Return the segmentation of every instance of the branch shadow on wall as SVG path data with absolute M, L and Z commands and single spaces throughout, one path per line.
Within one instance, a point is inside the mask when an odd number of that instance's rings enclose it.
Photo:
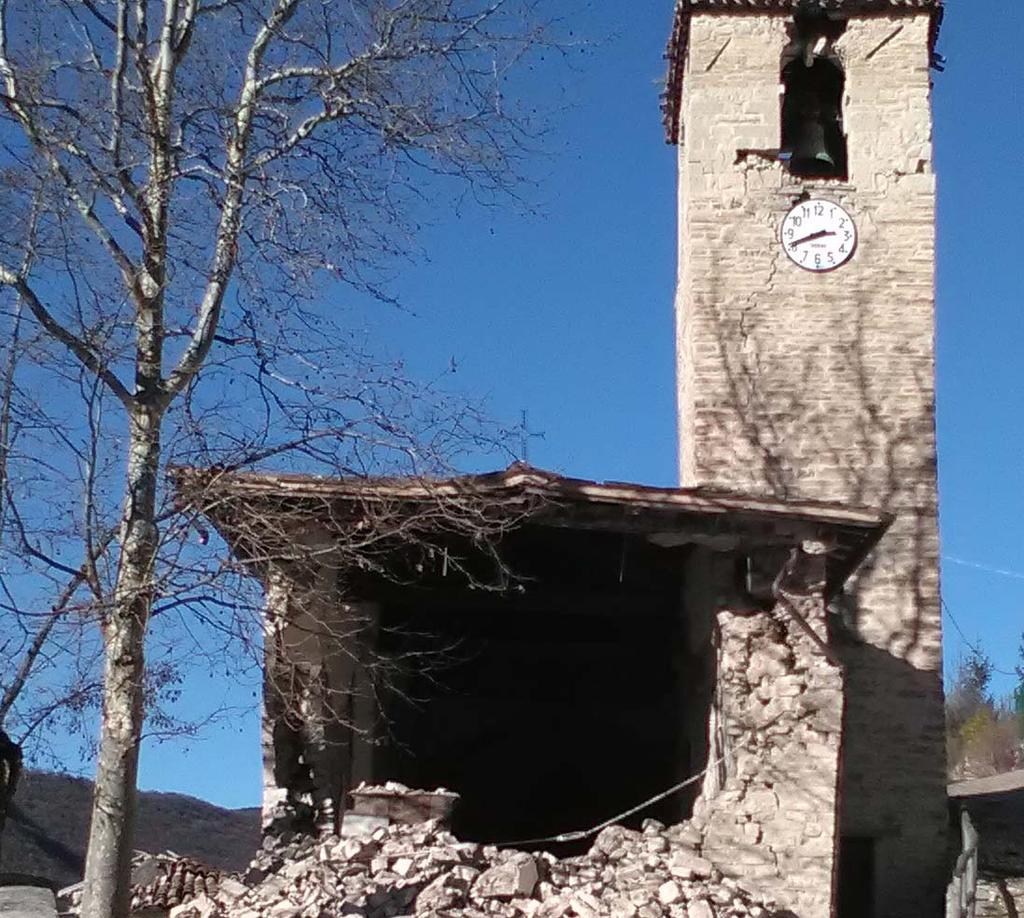
M 894 513 L 893 525 L 829 609 L 831 638 L 846 665 L 846 706 L 842 768 L 843 834 L 943 851 L 933 834 L 944 831 L 944 719 L 940 652 L 941 608 L 939 596 L 933 369 L 931 340 L 909 322 L 905 333 L 879 314 L 876 297 L 855 284 L 822 286 L 822 299 L 803 320 L 780 289 L 782 265 L 774 263 L 761 288 L 745 297 L 728 293 L 724 267 L 712 262 L 699 303 L 687 304 L 698 312 L 700 367 L 689 369 L 701 400 L 685 429 L 696 439 L 683 450 L 692 457 L 687 484 L 709 485 L 791 499 L 826 500 Z M 933 857 L 930 864 L 901 866 L 912 890 L 911 872 L 936 870 Z M 921 803 L 920 818 L 908 821 L 907 812 Z

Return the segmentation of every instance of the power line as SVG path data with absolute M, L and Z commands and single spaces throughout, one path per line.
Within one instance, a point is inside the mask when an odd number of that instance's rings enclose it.
M 944 611 L 963 641 L 966 646 L 977 655 L 987 658 L 987 655 L 975 643 L 968 639 L 945 599 L 941 599 L 941 604 Z M 1011 672 L 997 668 L 993 666 L 992 672 L 1002 675 L 1017 678 L 1021 675 L 1017 672 Z
M 637 813 L 699 781 L 710 771 L 719 766 L 734 755 L 738 750 L 734 749 L 725 753 L 697 774 L 675 785 L 663 792 L 589 829 L 570 832 L 539 838 L 518 840 L 513 842 L 498 843 L 496 847 L 517 847 L 545 843 L 563 843 L 583 840 L 598 834 L 602 830 L 617 823 L 626 818 Z

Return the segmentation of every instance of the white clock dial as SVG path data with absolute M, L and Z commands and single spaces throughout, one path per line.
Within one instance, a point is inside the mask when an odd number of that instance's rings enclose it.
M 817 272 L 829 271 L 839 267 L 851 258 L 857 245 L 857 231 L 853 218 L 842 207 L 827 200 L 813 199 L 798 204 L 789 212 L 783 221 L 780 240 L 785 252 L 794 263 L 807 270 Z

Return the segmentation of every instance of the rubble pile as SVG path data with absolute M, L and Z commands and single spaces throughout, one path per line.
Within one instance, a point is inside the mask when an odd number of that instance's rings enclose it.
M 688 825 L 667 828 L 651 820 L 640 833 L 616 825 L 601 831 L 588 855 L 560 859 L 549 853 L 530 853 L 459 841 L 435 820 L 415 825 L 388 825 L 357 837 L 287 837 L 268 839 L 241 883 L 223 884 L 214 896 L 201 896 L 171 911 L 171 918 L 331 918 L 348 915 L 375 918 L 420 915 L 435 918 L 596 918 L 770 918 L 778 914 L 769 903 L 755 898 L 720 873 L 698 853 L 699 835 Z

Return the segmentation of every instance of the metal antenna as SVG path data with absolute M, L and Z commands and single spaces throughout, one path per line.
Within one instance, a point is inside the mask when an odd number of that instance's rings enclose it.
M 520 436 L 520 441 L 519 460 L 525 464 L 529 464 L 530 441 L 533 439 L 544 439 L 544 433 L 534 433 L 530 431 L 528 411 L 524 408 L 521 412 L 521 420 L 519 432 Z

